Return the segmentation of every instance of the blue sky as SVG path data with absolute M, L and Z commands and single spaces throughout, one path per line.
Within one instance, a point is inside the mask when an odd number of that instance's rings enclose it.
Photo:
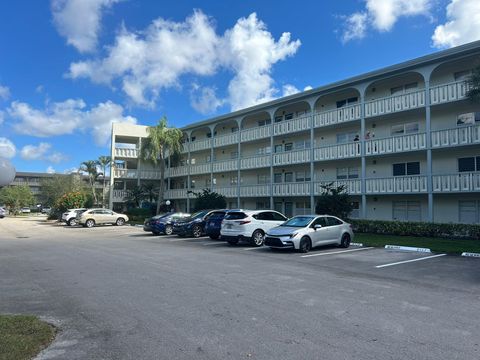
M 109 130 L 113 121 L 152 125 L 164 115 L 177 127 L 300 91 L 461 44 L 480 39 L 480 0 L 385 0 L 297 1 L 293 7 L 291 1 L 187 1 L 167 2 L 131 0 L 0 1 L 0 156 L 9 158 L 19 171 L 55 171 L 61 173 L 78 167 L 80 162 L 109 154 Z

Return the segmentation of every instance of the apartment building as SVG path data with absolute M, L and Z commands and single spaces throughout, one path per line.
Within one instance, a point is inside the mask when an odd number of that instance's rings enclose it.
M 185 134 L 184 148 L 179 164 L 169 164 L 166 170 L 166 199 L 172 200 L 176 209 L 184 211 L 191 209 L 195 197 L 189 192 L 209 188 L 226 196 L 229 208 L 273 208 L 289 216 L 314 212 L 316 197 L 322 193 L 322 184 L 345 185 L 354 202 L 353 217 L 369 219 L 475 223 L 480 221 L 480 104 L 473 103 L 465 97 L 469 87 L 466 81 L 474 67 L 480 64 L 480 42 L 475 42 L 395 65 L 273 101 L 182 127 Z M 138 158 L 142 139 L 147 136 L 146 126 L 113 124 L 111 155 L 121 166 L 112 170 L 110 206 L 120 207 L 129 189 L 144 182 L 159 182 L 160 170 Z

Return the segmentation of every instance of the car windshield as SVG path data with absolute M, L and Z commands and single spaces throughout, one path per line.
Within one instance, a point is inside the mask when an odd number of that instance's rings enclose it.
M 185 219 L 187 220 L 191 220 L 204 217 L 209 211 L 207 210 L 203 210 L 205 211 L 200 211 L 195 213 L 189 217 Z
M 159 219 L 168 217 L 172 215 L 171 213 L 168 213 L 164 214 L 160 214 L 153 217 L 152 218 L 152 219 L 157 220 Z
M 298 216 L 294 217 L 282 224 L 281 226 L 296 227 L 306 227 L 314 218 L 310 216 Z

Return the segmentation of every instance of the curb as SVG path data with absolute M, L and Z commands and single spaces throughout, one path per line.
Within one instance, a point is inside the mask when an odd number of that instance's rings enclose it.
M 461 256 L 464 257 L 471 257 L 480 258 L 480 253 L 464 252 L 462 252 Z
M 352 246 L 354 246 L 363 247 L 363 243 L 355 243 L 353 242 L 349 244 Z
M 407 251 L 411 251 L 425 253 L 431 253 L 431 250 L 428 248 L 409 247 L 407 246 L 389 245 L 385 245 L 385 249 L 396 250 Z

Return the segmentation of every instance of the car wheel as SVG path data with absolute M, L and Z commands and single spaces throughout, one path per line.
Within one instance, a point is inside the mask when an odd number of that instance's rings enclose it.
M 344 248 L 348 248 L 349 247 L 351 242 L 351 238 L 349 234 L 343 234 L 341 241 L 340 247 Z
M 85 222 L 85 226 L 88 228 L 91 228 L 95 226 L 95 221 L 93 219 L 89 219 Z
M 252 235 L 252 244 L 255 246 L 262 246 L 264 242 L 264 234 L 262 230 L 256 230 Z
M 232 239 L 228 239 L 227 242 L 228 244 L 234 246 L 232 245 L 237 245 L 239 241 L 238 238 L 234 238 Z
M 308 253 L 311 249 L 312 245 L 311 244 L 311 240 L 307 237 L 303 237 L 300 242 L 299 251 L 299 252 L 304 253 Z
M 165 235 L 172 235 L 173 231 L 173 227 L 170 225 L 166 225 L 165 228 Z
M 202 230 L 200 226 L 196 225 L 197 226 L 194 226 L 192 230 L 192 234 L 194 238 L 199 238 L 202 234 Z
M 125 219 L 122 218 L 118 218 L 115 223 L 117 226 L 121 226 L 125 224 Z
M 213 240 L 217 240 L 219 237 L 219 235 L 209 235 L 209 237 Z
M 77 225 L 77 222 L 75 218 L 71 218 L 73 219 L 69 219 L 67 222 L 68 227 L 69 226 L 73 226 Z

